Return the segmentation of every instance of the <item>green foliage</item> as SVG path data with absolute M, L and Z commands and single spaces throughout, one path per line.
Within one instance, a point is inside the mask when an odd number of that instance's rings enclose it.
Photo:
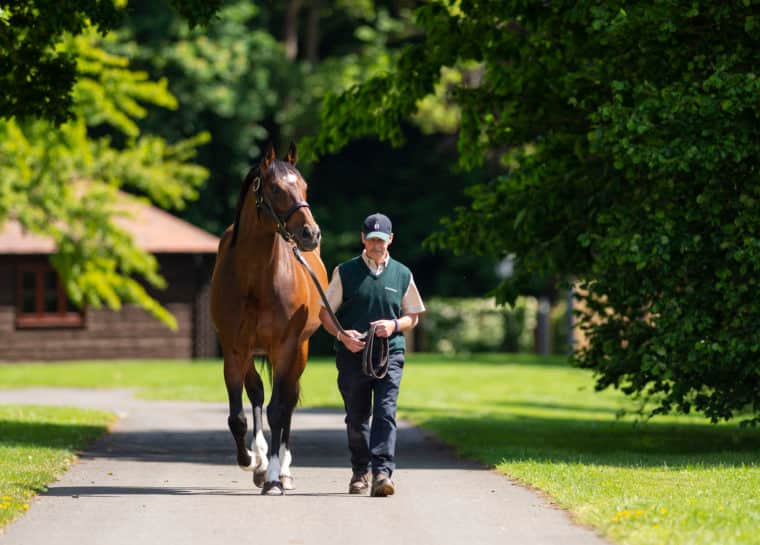
M 206 0 L 198 2 L 189 2 L 185 0 L 169 0 L 169 4 L 182 16 L 186 19 L 191 26 L 196 26 L 208 22 L 217 12 L 224 2 L 224 0 Z
M 447 298 L 433 297 L 426 301 L 426 311 L 420 323 L 420 333 L 425 340 L 425 350 L 446 354 L 463 354 L 488 351 L 531 352 L 534 347 L 533 332 L 536 323 L 537 301 L 531 297 L 519 297 L 511 308 L 498 307 L 494 299 L 462 298 Z
M 198 199 L 181 212 L 183 217 L 213 233 L 220 233 L 231 223 L 242 177 L 257 160 L 264 143 L 271 138 L 282 153 L 291 139 L 297 141 L 300 159 L 298 166 L 309 182 L 308 200 L 323 232 L 322 255 L 329 269 L 360 251 L 359 226 L 364 215 L 381 208 L 393 218 L 398 234 L 391 253 L 411 267 L 425 298 L 433 293 L 454 296 L 480 295 L 495 284 L 494 260 L 480 260 L 467 256 L 455 257 L 443 252 L 436 255 L 419 247 L 419 240 L 428 236 L 437 219 L 454 205 L 465 203 L 460 188 L 482 177 L 482 172 L 458 172 L 447 158 L 456 148 L 454 136 L 424 135 L 411 126 L 405 128 L 407 147 L 398 151 L 373 140 L 358 142 L 340 154 L 309 164 L 306 134 L 315 134 L 320 124 L 320 103 L 327 92 L 343 89 L 389 70 L 403 45 L 419 35 L 403 2 L 386 1 L 302 3 L 297 16 L 297 51 L 288 53 L 282 34 L 283 21 L 290 16 L 286 8 L 298 2 L 277 4 L 252 3 L 240 0 L 226 3 L 216 20 L 203 29 L 188 29 L 172 12 L 149 0 L 133 1 L 120 34 L 123 38 L 108 50 L 125 55 L 154 78 L 166 77 L 181 107 L 177 110 L 155 110 L 139 124 L 145 130 L 172 140 L 188 137 L 200 127 L 214 135 L 211 143 L 199 151 L 197 161 L 208 168 L 211 174 Z M 457 118 L 442 89 L 440 100 L 430 102 L 429 109 L 435 113 L 435 123 L 424 123 L 425 129 L 451 128 Z M 312 353 L 332 353 L 332 339 L 318 334 L 311 340 Z M 462 69 L 451 74 L 456 79 L 470 73 Z
M 77 304 L 118 309 L 123 302 L 137 303 L 170 327 L 176 327 L 175 319 L 148 294 L 139 277 L 158 288 L 163 286 L 155 258 L 135 246 L 130 236 L 113 219 L 126 214 L 125 198 L 116 190 L 126 186 L 167 207 L 178 207 L 197 195 L 196 189 L 208 174 L 204 168 L 190 163 L 196 146 L 208 140 L 208 134 L 200 134 L 189 140 L 170 145 L 158 137 L 141 134 L 135 120 L 147 115 L 142 103 L 174 108 L 177 102 L 168 91 L 166 81 L 152 82 L 144 73 L 131 71 L 124 58 L 108 54 L 100 47 L 104 39 L 92 32 L 67 39 L 58 46 L 79 60 L 79 80 L 73 92 L 75 98 L 74 119 L 58 126 L 48 121 L 0 121 L 0 222 L 13 218 L 30 232 L 50 236 L 58 247 L 52 262 L 59 273 L 70 297 Z M 116 138 L 91 136 L 91 131 L 108 126 L 122 143 L 117 145 Z
M 92 28 L 104 35 L 121 21 L 126 0 L 81 0 L 69 1 L 64 4 L 50 0 L 14 0 L 0 5 L 0 119 L 17 119 L 42 118 L 57 124 L 73 119 L 75 99 L 72 95 L 77 79 L 77 51 L 57 46 L 65 36 L 86 34 Z M 172 0 L 171 4 L 194 25 L 208 21 L 221 4 L 221 0 Z
M 591 344 L 577 355 L 578 364 L 597 371 L 597 388 L 618 387 L 627 393 L 651 396 L 658 412 L 699 410 L 713 421 L 739 416 L 760 419 L 760 307 L 754 299 L 760 270 L 760 217 L 757 206 L 760 190 L 757 144 L 760 139 L 760 80 L 756 73 L 760 36 L 756 1 L 715 3 L 710 1 L 629 3 L 592 1 L 571 4 L 464 0 L 453 7 L 434 2 L 417 10 L 417 24 L 426 31 L 423 41 L 407 46 L 391 72 L 326 100 L 321 134 L 314 147 L 320 152 L 334 151 L 353 138 L 374 134 L 395 144 L 401 140 L 400 122 L 414 113 L 420 100 L 432 93 L 443 69 L 473 62 L 482 65 L 480 77 L 464 81 L 449 93 L 461 110 L 460 163 L 466 167 L 497 160 L 507 174 L 468 189 L 471 205 L 457 209 L 431 244 L 495 257 L 516 254 L 516 274 L 498 290 L 500 299 L 510 301 L 537 275 L 573 276 L 582 279 L 586 306 L 581 320 Z
M 317 131 L 321 101 L 327 92 L 353 85 L 389 68 L 395 53 L 388 43 L 409 33 L 410 22 L 404 14 L 391 16 L 388 10 L 371 2 L 344 5 L 336 2 L 304 4 L 300 12 L 318 21 L 313 27 L 299 26 L 297 55 L 289 55 L 281 37 L 286 5 L 266 5 L 237 0 L 225 4 L 214 21 L 205 28 L 190 29 L 168 11 L 156 6 L 155 2 L 133 2 L 129 16 L 120 31 L 124 38 L 114 50 L 135 59 L 136 64 L 155 76 L 169 77 L 171 91 L 182 106 L 177 112 L 157 112 L 141 124 L 145 129 L 171 139 L 188 137 L 202 127 L 213 135 L 213 141 L 198 159 L 210 169 L 211 176 L 198 201 L 183 216 L 210 231 L 219 233 L 229 225 L 243 176 L 257 159 L 264 144 L 271 139 L 282 151 L 292 139 L 299 142 L 300 166 L 308 176 L 307 147 L 301 138 Z M 309 56 L 303 45 L 311 40 L 317 44 L 316 56 Z

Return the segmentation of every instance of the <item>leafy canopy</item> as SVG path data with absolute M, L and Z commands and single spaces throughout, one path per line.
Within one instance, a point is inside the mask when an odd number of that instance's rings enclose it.
M 80 35 L 67 37 L 55 47 L 65 54 L 78 59 L 78 81 L 73 90 L 73 119 L 58 126 L 47 120 L 0 120 L 0 224 L 10 218 L 17 220 L 27 231 L 51 237 L 58 247 L 53 262 L 73 302 L 98 307 L 105 305 L 116 310 L 124 302 L 138 303 L 170 327 L 176 327 L 176 320 L 147 293 L 139 277 L 156 287 L 164 286 L 154 257 L 135 246 L 131 236 L 113 220 L 125 214 L 124 197 L 117 192 L 119 188 L 128 187 L 165 207 L 179 208 L 196 196 L 197 188 L 207 175 L 206 169 L 190 162 L 197 146 L 209 140 L 206 133 L 170 145 L 161 138 L 141 133 L 135 121 L 146 115 L 146 104 L 175 109 L 178 103 L 167 89 L 167 81 L 150 81 L 145 73 L 130 70 L 126 59 L 105 52 L 101 44 L 110 38 L 99 37 L 94 31 L 85 31 Z M 91 136 L 92 129 L 108 127 L 118 138 Z
M 0 119 L 44 118 L 57 124 L 74 117 L 74 99 L 73 92 L 77 77 L 77 59 L 75 50 L 57 47 L 66 35 L 77 36 L 92 28 L 104 35 L 121 21 L 126 0 L 79 0 L 62 3 L 54 0 L 14 0 L 0 5 Z M 193 26 L 208 21 L 221 5 L 222 0 L 170 0 L 170 4 Z
M 333 152 L 355 138 L 371 134 L 396 144 L 402 140 L 401 125 L 435 89 L 446 69 L 467 66 L 471 76 L 449 84 L 449 99 L 460 108 L 459 163 L 466 168 L 488 161 L 502 165 L 503 176 L 470 187 L 471 205 L 455 210 L 431 244 L 488 255 L 516 255 L 517 273 L 498 290 L 502 300 L 512 300 L 534 275 L 554 274 L 581 279 L 582 323 L 589 342 L 576 353 L 576 362 L 597 372 L 597 388 L 618 387 L 628 394 L 643 395 L 654 403 L 654 412 L 699 410 L 713 421 L 744 415 L 755 421 L 760 418 L 760 306 L 755 300 L 760 269 L 758 146 L 760 139 L 760 81 L 757 74 L 760 28 L 757 0 L 725 2 L 652 0 L 633 4 L 621 1 L 547 2 L 464 0 L 453 3 L 431 3 L 416 11 L 425 38 L 407 47 L 391 71 L 325 101 L 322 130 L 313 147 L 319 153 Z

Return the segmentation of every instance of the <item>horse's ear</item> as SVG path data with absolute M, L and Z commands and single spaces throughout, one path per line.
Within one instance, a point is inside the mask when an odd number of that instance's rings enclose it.
M 298 159 L 297 149 L 295 143 L 291 141 L 285 160 L 289 163 L 295 166 Z
M 273 145 L 270 141 L 266 147 L 259 166 L 259 172 L 261 173 L 262 177 L 265 176 L 276 157 L 275 154 L 275 150 Z

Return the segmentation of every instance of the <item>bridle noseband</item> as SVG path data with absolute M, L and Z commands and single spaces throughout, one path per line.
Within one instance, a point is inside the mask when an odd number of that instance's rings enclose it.
M 311 208 L 307 201 L 296 201 L 285 213 L 282 217 L 276 213 L 271 204 L 266 198 L 263 193 L 262 177 L 259 175 L 253 180 L 252 189 L 256 195 L 256 202 L 257 210 L 261 211 L 262 209 L 271 217 L 274 222 L 278 232 L 286 242 L 294 242 L 295 236 L 287 230 L 287 222 L 296 211 L 302 208 Z

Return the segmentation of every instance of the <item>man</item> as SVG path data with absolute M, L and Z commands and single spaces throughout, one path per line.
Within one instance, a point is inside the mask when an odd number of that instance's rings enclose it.
M 339 333 L 324 306 L 320 312 L 320 320 L 327 331 L 336 337 L 338 385 L 345 404 L 347 431 L 353 474 L 349 484 L 349 494 L 365 494 L 369 490 L 372 496 L 384 497 L 394 494 L 395 488 L 391 477 L 395 468 L 396 407 L 404 362 L 405 342 L 403 332 L 417 326 L 418 316 L 425 308 L 408 267 L 390 257 L 388 249 L 393 240 L 392 223 L 387 216 L 376 212 L 364 220 L 361 237 L 364 248 L 362 254 L 336 267 L 326 293 L 328 301 L 338 318 L 347 335 Z M 370 324 L 376 324 L 375 336 L 389 338 L 389 363 L 387 375 L 381 379 L 373 379 L 362 372 L 361 357 L 366 343 L 357 336 L 369 329 Z M 369 482 L 370 465 L 373 475 L 371 488 Z

